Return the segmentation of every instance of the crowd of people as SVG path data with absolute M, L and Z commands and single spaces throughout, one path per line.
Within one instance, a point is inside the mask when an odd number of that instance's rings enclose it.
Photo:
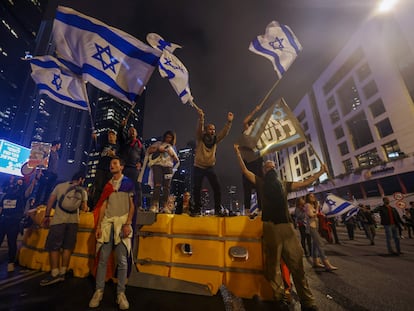
M 234 116 L 230 111 L 223 129 L 216 134 L 215 124 L 205 124 L 205 115 L 202 109 L 197 108 L 198 118 L 196 133 L 196 145 L 194 165 L 194 188 L 185 190 L 177 200 L 170 193 L 172 176 L 179 163 L 176 148 L 176 134 L 170 130 L 165 131 L 161 139 L 145 149 L 134 127 L 126 128 L 127 120 L 122 121 L 119 131 L 108 130 L 106 139 L 101 142 L 93 135 L 96 150 L 101 152 L 92 188 L 86 191 L 83 185 L 86 176 L 81 172 L 75 173 L 70 181 L 55 185 L 57 179 L 60 142 L 53 142 L 47 170 L 39 170 L 29 178 L 18 178 L 11 176 L 9 181 L 1 186 L 5 196 L 1 199 L 0 230 L 0 243 L 7 235 L 8 247 L 8 271 L 12 273 L 16 261 L 18 233 L 22 218 L 37 204 L 47 204 L 42 226 L 49 229 L 45 247 L 49 253 L 51 273 L 40 282 L 41 287 L 64 281 L 76 241 L 79 219 L 79 211 L 93 211 L 95 218 L 95 235 L 98 252 L 95 292 L 89 303 L 90 308 L 98 307 L 103 297 L 109 256 L 114 248 L 117 267 L 117 304 L 122 311 L 130 308 L 125 292 L 131 255 L 131 248 L 134 226 L 138 210 L 143 211 L 142 186 L 142 174 L 146 166 L 150 168 L 150 179 L 153 190 L 149 212 L 163 212 L 201 216 L 201 190 L 204 177 L 211 184 L 214 200 L 214 214 L 219 217 L 228 216 L 221 205 L 221 188 L 215 168 L 217 145 L 229 134 Z M 336 229 L 336 218 L 328 219 L 323 215 L 318 201 L 313 192 L 296 199 L 295 213 L 291 215 L 289 211 L 288 193 L 307 187 L 328 171 L 323 163 L 318 173 L 303 181 L 299 182 L 281 181 L 277 175 L 276 162 L 259 157 L 251 162 L 244 159 L 239 145 L 235 143 L 234 148 L 243 177 L 245 210 L 249 211 L 252 193 L 256 193 L 263 226 L 264 275 L 272 287 L 275 299 L 283 309 L 290 303 L 291 275 L 303 310 L 317 310 L 314 297 L 309 287 L 304 269 L 303 257 L 311 257 L 313 267 L 331 271 L 339 269 L 328 260 L 322 238 L 340 245 Z M 388 253 L 394 255 L 401 255 L 400 239 L 402 225 L 406 226 L 410 239 L 414 230 L 413 222 L 414 202 L 410 202 L 411 208 L 401 217 L 391 205 L 388 198 L 384 197 L 382 205 L 373 210 L 361 204 L 357 215 L 342 219 L 347 229 L 349 239 L 353 241 L 355 227 L 361 227 L 371 245 L 375 245 L 376 223 L 372 213 L 378 212 L 385 230 Z M 254 122 L 253 116 L 262 106 L 258 106 L 244 119 L 244 133 Z M 300 240 L 295 229 L 299 231 Z

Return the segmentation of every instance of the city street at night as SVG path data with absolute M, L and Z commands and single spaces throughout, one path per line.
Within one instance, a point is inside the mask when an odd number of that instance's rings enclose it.
M 317 299 L 317 303 L 322 311 L 336 310 L 369 311 L 397 311 L 411 310 L 414 303 L 414 298 L 412 294 L 414 254 L 414 239 L 402 238 L 401 243 L 403 255 L 399 256 L 387 256 L 383 229 L 377 229 L 376 245 L 370 246 L 362 231 L 357 229 L 355 240 L 348 241 L 344 227 L 340 225 L 339 230 L 340 245 L 332 244 L 326 244 L 326 250 L 331 262 L 340 268 L 334 272 L 326 272 L 322 270 L 313 270 L 309 262 L 304 259 L 306 271 L 311 288 Z M 0 268 L 0 310 L 20 311 L 27 310 L 88 310 L 88 303 L 93 293 L 93 278 L 68 278 L 65 282 L 45 287 L 40 287 L 39 282 L 47 273 L 34 271 L 18 267 L 14 273 L 6 274 L 6 264 L 2 264 Z M 237 299 L 231 304 L 225 304 L 220 293 L 214 296 L 204 296 L 147 289 L 135 287 L 128 287 L 126 293 L 131 305 L 130 310 L 162 311 L 189 310 L 207 311 L 232 310 L 261 311 L 278 310 L 271 302 L 261 302 L 257 299 L 243 299 L 241 304 L 237 304 Z M 117 310 L 113 284 L 107 284 L 104 299 L 99 310 Z M 300 310 L 300 305 L 293 294 L 293 301 L 290 310 Z M 5 263 L 6 252 L 5 243 L 0 251 L 1 262 Z

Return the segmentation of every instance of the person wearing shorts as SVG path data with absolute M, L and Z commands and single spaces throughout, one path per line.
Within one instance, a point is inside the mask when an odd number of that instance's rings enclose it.
M 87 200 L 87 192 L 81 187 L 85 179 L 85 175 L 80 172 L 74 175 L 71 181 L 59 184 L 53 190 L 49 198 L 42 226 L 50 229 L 46 241 L 45 248 L 49 253 L 51 272 L 45 279 L 41 280 L 40 285 L 45 286 L 64 281 L 66 272 L 68 268 L 71 255 L 75 247 L 77 235 L 79 219 L 79 210 L 88 211 Z M 72 210 L 67 209 L 60 203 L 71 187 L 75 187 L 80 190 L 73 193 L 76 198 L 74 202 L 80 202 L 80 207 L 74 206 Z M 55 212 L 52 217 L 51 210 L 57 201 Z M 61 260 L 61 248 L 63 251 Z M 59 268 L 60 261 L 62 263 Z

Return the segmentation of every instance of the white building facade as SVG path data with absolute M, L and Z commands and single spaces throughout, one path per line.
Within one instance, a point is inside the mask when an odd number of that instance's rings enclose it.
M 389 195 L 398 192 L 414 192 L 414 38 L 410 31 L 414 26 L 414 21 L 408 12 L 414 12 L 414 5 L 405 0 L 393 15 L 372 17 L 362 25 L 314 83 L 310 92 L 304 96 L 294 111 L 314 149 L 314 152 L 302 143 L 281 153 L 284 162 L 280 165 L 286 173 L 281 176 L 293 180 L 304 180 L 319 169 L 320 163 L 316 156 L 317 153 L 328 166 L 335 183 L 323 182 L 315 187 L 315 192 L 335 192 L 344 197 L 365 199 L 374 196 Z M 298 193 L 292 196 L 302 195 Z

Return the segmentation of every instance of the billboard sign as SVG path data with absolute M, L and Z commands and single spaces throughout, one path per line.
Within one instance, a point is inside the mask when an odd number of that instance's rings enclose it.
M 11 174 L 11 175 L 22 176 L 21 168 L 24 163 L 28 161 L 30 154 L 30 149 L 13 143 L 3 139 L 0 139 L 0 173 Z

